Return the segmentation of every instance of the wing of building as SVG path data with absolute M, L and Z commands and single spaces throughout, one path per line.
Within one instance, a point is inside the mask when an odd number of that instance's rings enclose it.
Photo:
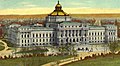
M 38 24 L 32 25 L 23 26 L 19 25 L 11 25 L 9 26 L 8 35 L 8 40 L 17 46 L 21 47 L 36 46 L 42 46 L 55 45 L 72 44 L 96 44 L 107 43 L 112 42 L 117 40 L 117 26 L 113 25 L 90 25 L 90 24 L 85 22 L 81 23 L 74 22 L 70 21 L 73 19 L 67 13 L 62 10 L 62 7 L 58 0 L 58 2 L 56 6 L 55 5 L 55 10 L 46 17 L 46 20 L 44 25 L 36 25 Z

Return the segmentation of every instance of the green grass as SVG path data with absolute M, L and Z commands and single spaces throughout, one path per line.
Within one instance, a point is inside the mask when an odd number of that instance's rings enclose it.
M 6 40 L 1 40 L 7 43 L 8 47 L 15 47 L 13 46 L 15 45 L 10 42 Z
M 46 49 L 35 49 L 37 50 L 32 50 L 24 51 L 16 52 L 16 54 L 21 53 L 41 53 L 49 51 Z
M 5 47 L 4 46 L 0 46 L 0 51 L 4 49 Z
M 0 45 L 4 45 L 1 41 L 0 44 Z
M 71 56 L 49 56 L 47 57 L 38 57 L 24 58 L 12 59 L 0 60 L 0 66 L 26 66 L 23 64 L 27 64 L 27 66 L 39 66 L 46 63 L 54 61 L 56 61 L 66 58 L 73 57 Z
M 89 59 L 76 62 L 66 65 L 67 66 L 120 66 L 120 55 L 115 55 L 113 59 L 113 56 L 101 57 L 99 57 L 95 59 Z

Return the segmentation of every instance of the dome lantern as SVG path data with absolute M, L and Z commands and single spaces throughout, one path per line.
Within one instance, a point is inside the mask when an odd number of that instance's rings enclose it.
M 59 4 L 59 0 L 58 1 L 58 2 L 56 6 L 55 5 L 55 10 L 51 13 L 48 15 L 53 16 L 69 16 L 69 14 L 65 13 L 62 9 L 62 7 L 60 3 Z
M 58 2 L 56 6 L 55 5 L 55 10 L 61 10 L 62 8 L 61 4 L 59 4 L 59 0 L 58 1 Z

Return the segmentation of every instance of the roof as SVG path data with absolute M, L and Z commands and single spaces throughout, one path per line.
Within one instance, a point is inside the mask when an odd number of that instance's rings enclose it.
M 43 30 L 47 30 L 45 31 L 50 30 L 54 30 L 51 28 L 49 28 L 41 26 L 37 25 L 39 26 L 33 25 L 30 25 L 26 26 L 22 26 L 18 28 L 21 29 L 25 31 L 32 31 Z
M 102 26 L 98 26 L 92 25 L 88 27 L 90 28 L 88 29 L 93 29 L 96 30 L 94 29 L 98 30 L 102 30 L 106 29 Z
M 59 0 L 56 6 L 55 5 L 55 9 L 51 14 L 50 12 L 49 16 L 70 16 L 62 10 L 62 7 L 60 3 L 59 5 Z
M 80 24 L 82 23 L 74 22 L 69 22 L 65 21 L 67 22 L 63 22 L 60 24 L 71 24 L 69 25 L 74 24 Z
M 69 15 L 62 10 L 55 10 L 50 14 L 48 15 L 53 16 L 67 16 Z

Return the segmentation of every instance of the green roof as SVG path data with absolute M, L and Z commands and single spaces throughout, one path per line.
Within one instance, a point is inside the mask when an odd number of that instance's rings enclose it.
M 80 24 L 82 23 L 74 22 L 63 22 L 60 24 Z

